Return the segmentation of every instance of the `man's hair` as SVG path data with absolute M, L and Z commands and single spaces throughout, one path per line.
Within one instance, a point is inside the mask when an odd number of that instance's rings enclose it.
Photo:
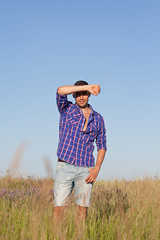
M 74 84 L 75 86 L 88 85 L 88 83 L 86 81 L 80 80 L 78 81 Z

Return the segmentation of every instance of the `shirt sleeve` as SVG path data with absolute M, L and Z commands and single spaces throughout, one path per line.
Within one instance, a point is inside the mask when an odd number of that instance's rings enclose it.
M 68 95 L 60 95 L 57 90 L 56 95 L 56 101 L 59 112 L 61 113 L 66 110 L 71 102 L 68 101 L 67 96 Z
M 103 149 L 107 150 L 107 144 L 106 135 L 106 131 L 104 121 L 103 117 L 102 119 L 101 117 L 100 126 L 96 140 L 97 150 Z

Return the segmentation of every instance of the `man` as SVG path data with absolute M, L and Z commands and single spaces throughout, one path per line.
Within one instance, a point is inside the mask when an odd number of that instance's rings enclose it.
M 106 132 L 103 118 L 100 114 L 93 110 L 93 108 L 87 103 L 91 94 L 96 95 L 100 94 L 100 85 L 88 85 L 88 83 L 84 81 L 78 81 L 72 86 L 63 86 L 58 88 L 56 97 L 58 109 L 60 113 L 59 138 L 59 142 L 57 151 L 58 159 L 54 189 L 54 215 L 56 219 L 62 216 L 65 207 L 74 187 L 75 200 L 77 205 L 79 217 L 83 220 L 85 220 L 87 215 L 87 209 L 89 206 L 93 183 L 96 179 L 100 170 L 103 161 L 105 156 L 106 146 Z M 94 161 L 93 153 L 94 147 L 93 145 L 95 139 L 98 151 L 96 163 L 95 165 Z M 75 99 L 75 104 L 67 100 L 67 95 L 72 94 Z

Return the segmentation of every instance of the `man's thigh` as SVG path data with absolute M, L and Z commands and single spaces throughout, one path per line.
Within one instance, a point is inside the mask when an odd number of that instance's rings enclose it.
M 55 207 L 59 207 L 66 206 L 71 194 L 73 189 L 73 185 L 74 173 L 72 170 L 72 168 L 73 166 L 67 163 L 63 162 L 58 162 L 57 164 L 55 180 L 54 185 L 54 205 Z
M 74 190 L 76 203 L 78 206 L 87 207 L 91 206 L 90 205 L 91 193 L 92 193 L 93 183 L 86 183 L 85 179 L 87 178 L 90 172 L 89 173 L 89 168 L 85 167 L 79 167 L 78 174 L 76 175 L 75 182 L 75 188 Z

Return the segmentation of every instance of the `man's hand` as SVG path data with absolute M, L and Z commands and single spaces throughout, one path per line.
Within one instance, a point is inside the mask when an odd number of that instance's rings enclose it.
M 85 179 L 86 183 L 91 183 L 95 181 L 97 177 L 99 172 L 99 169 L 96 165 L 93 169 L 89 169 L 90 173 L 88 177 Z
M 93 95 L 98 95 L 100 93 L 101 89 L 100 90 L 100 85 L 88 85 L 89 89 L 89 92 Z

